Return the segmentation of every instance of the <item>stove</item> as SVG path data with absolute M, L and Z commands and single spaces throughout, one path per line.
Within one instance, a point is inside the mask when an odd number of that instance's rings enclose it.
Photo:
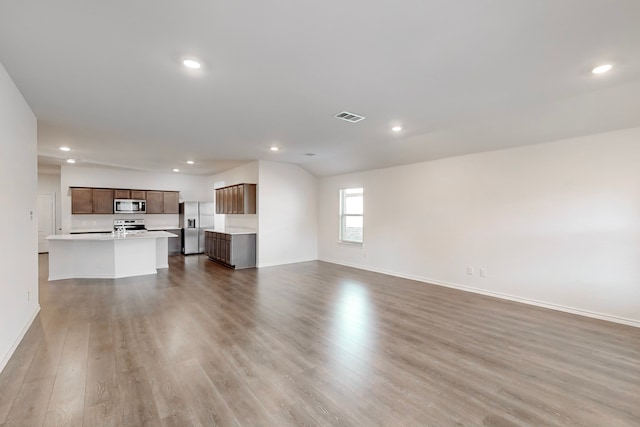
M 135 233 L 139 233 L 147 231 L 145 225 L 144 219 L 118 219 L 114 221 L 114 232 L 119 230 L 124 229 L 126 233 L 130 234 Z

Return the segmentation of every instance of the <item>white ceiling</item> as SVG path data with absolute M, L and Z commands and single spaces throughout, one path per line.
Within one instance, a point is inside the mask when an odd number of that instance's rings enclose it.
M 369 169 L 534 143 L 640 125 L 640 0 L 397 0 L 392 2 L 269 0 L 250 2 L 226 0 L 160 1 L 156 0 L 48 1 L 0 0 L 0 60 L 24 95 L 39 120 L 39 152 L 41 164 L 59 164 L 67 156 L 79 157 L 79 163 L 166 172 L 176 167 L 187 173 L 212 174 L 257 158 L 297 163 L 319 176 Z M 332 115 L 345 110 L 366 116 L 366 120 L 353 124 L 335 119 Z M 186 70 L 179 62 L 190 55 L 204 62 L 203 70 Z M 616 65 L 608 75 L 594 76 L 590 68 L 608 61 Z M 70 155 L 58 151 L 60 144 L 74 148 Z M 397 123 L 405 128 L 397 135 L 389 129 Z M 282 148 L 277 154 L 269 151 L 270 144 Z M 197 165 L 184 164 L 193 158 Z

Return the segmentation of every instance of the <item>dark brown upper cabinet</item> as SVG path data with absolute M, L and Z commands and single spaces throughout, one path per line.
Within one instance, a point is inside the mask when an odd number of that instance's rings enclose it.
M 256 184 L 250 184 L 245 183 L 221 188 L 215 190 L 216 198 L 216 213 L 221 214 L 254 214 L 257 212 L 256 207 Z
M 113 214 L 114 204 L 114 191 L 110 189 L 93 189 L 93 214 Z
M 114 199 L 126 199 L 147 200 L 146 213 L 153 214 L 179 214 L 179 192 L 175 191 L 162 191 L 96 188 L 71 187 L 71 192 L 72 214 L 114 214 L 113 209 Z
M 115 189 L 114 192 L 114 198 L 117 199 L 128 199 L 132 198 L 131 195 L 131 190 L 123 189 Z
M 80 188 L 71 188 L 72 208 L 72 214 L 112 214 L 113 212 L 114 191 L 110 189 Z
M 72 214 L 93 214 L 93 188 L 71 188 L 72 208 Z
M 146 191 L 140 190 L 130 190 L 131 199 L 140 200 L 146 200 Z
M 160 214 L 164 213 L 164 192 L 160 191 L 146 191 L 146 214 Z
M 163 213 L 168 214 L 179 214 L 179 192 L 163 192 Z

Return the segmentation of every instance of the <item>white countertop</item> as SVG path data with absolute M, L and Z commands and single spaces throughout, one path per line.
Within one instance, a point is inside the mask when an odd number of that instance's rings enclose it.
M 111 233 L 112 228 L 84 228 L 82 229 L 74 229 L 70 231 L 71 234 L 90 233 Z M 159 231 L 181 229 L 177 226 L 154 226 L 152 227 L 145 227 L 150 231 Z
M 225 227 L 227 228 L 215 229 L 205 229 L 204 231 L 214 232 L 233 235 L 246 234 L 256 234 L 256 230 L 243 228 L 239 228 Z
M 104 241 L 115 240 L 138 239 L 165 238 L 163 237 L 174 238 L 178 237 L 177 235 L 163 231 L 145 231 L 147 232 L 130 233 L 123 236 L 110 233 L 73 234 L 52 235 L 47 237 L 47 240 L 93 240 Z

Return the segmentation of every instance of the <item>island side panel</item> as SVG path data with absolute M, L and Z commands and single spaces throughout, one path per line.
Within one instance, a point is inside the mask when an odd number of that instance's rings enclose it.
M 77 240 L 49 240 L 49 281 L 73 278 L 115 278 L 114 263 L 114 256 L 113 241 Z
M 165 268 L 169 268 L 168 259 L 168 237 L 161 237 L 155 239 L 156 243 L 156 269 Z M 176 236 L 171 238 L 177 238 Z
M 115 274 L 114 278 L 118 278 L 152 274 L 156 274 L 156 242 L 159 238 L 149 239 L 141 239 L 132 238 L 126 239 L 114 240 L 114 258 Z
M 231 259 L 231 264 L 233 264 L 236 269 L 251 268 L 256 267 L 256 234 L 233 234 L 231 237 L 231 248 L 232 252 Z

